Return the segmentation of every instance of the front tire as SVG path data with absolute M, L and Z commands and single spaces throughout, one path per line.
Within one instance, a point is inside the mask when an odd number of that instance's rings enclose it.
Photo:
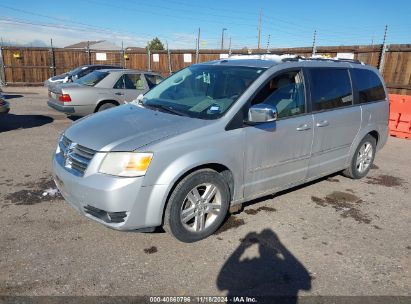
M 224 220 L 228 210 L 230 201 L 230 193 L 228 185 L 222 175 L 215 171 L 210 169 L 203 169 L 194 172 L 188 175 L 179 182 L 170 196 L 166 210 L 164 220 L 164 229 L 175 237 L 180 241 L 189 243 L 198 241 L 207 237 L 214 233 L 220 226 Z
M 376 147 L 376 142 L 375 138 L 368 134 L 363 139 L 358 146 L 352 158 L 350 163 L 350 167 L 349 167 L 343 171 L 343 175 L 350 178 L 354 179 L 358 179 L 362 178 L 367 175 L 373 163 L 375 157 Z

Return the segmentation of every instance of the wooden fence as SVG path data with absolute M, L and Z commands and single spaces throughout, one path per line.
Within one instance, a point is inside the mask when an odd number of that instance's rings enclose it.
M 43 48 L 1 47 L 0 74 L 5 85 L 40 85 L 51 76 L 63 73 L 80 65 L 89 64 L 105 64 L 120 65 L 127 68 L 156 71 L 166 75 L 197 62 L 202 62 L 219 59 L 222 54 L 228 55 L 228 50 L 200 50 L 197 57 L 196 50 L 181 50 L 157 51 L 150 54 L 143 51 L 100 51 L 76 49 Z M 384 53 L 382 45 L 360 46 L 317 47 L 317 55 L 335 56 L 339 53 L 354 53 L 354 58 L 372 66 L 379 67 L 383 64 L 382 73 L 390 93 L 405 94 L 411 95 L 411 44 L 403 44 L 399 45 L 387 45 Z M 310 57 L 312 53 L 312 47 L 292 48 L 270 49 L 271 54 L 295 54 Z M 257 54 L 259 50 L 232 50 L 231 54 L 244 54 L 248 53 Z

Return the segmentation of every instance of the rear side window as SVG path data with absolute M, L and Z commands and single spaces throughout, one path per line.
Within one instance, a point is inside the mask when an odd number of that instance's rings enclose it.
M 113 88 L 116 89 L 132 89 L 143 90 L 145 89 L 144 82 L 141 78 L 141 74 L 123 74 L 116 83 Z
M 354 82 L 356 85 L 359 94 L 358 99 L 359 103 L 364 103 L 382 100 L 384 100 L 386 97 L 383 85 L 380 79 L 376 73 L 370 70 L 360 69 L 353 69 L 352 72 Z
M 350 77 L 347 69 L 323 68 L 314 68 L 309 70 L 309 74 L 311 93 L 311 98 L 314 111 L 318 111 L 331 109 L 351 105 L 353 100 Z

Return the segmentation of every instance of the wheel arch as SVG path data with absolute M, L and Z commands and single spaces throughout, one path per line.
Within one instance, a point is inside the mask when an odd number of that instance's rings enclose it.
M 105 99 L 100 101 L 99 101 L 96 106 L 94 112 L 98 112 L 98 109 L 104 104 L 111 103 L 117 106 L 121 105 L 120 104 L 119 102 L 113 99 Z
M 376 141 L 376 145 L 378 145 L 380 135 L 379 135 L 378 131 L 374 130 L 373 130 L 369 132 L 363 137 L 365 137 L 367 135 L 371 135 Z
M 169 200 L 171 195 L 176 187 L 180 182 L 182 180 L 187 176 L 192 173 L 203 169 L 210 169 L 215 171 L 221 174 L 226 181 L 228 185 L 230 193 L 230 202 L 233 198 L 234 192 L 234 177 L 232 171 L 226 166 L 222 164 L 214 162 L 210 162 L 212 163 L 207 163 L 200 165 L 195 166 L 187 170 L 178 177 L 168 191 L 163 207 L 162 211 L 162 215 L 161 224 L 164 225 L 164 217 Z
M 360 143 L 367 135 L 371 135 L 376 141 L 376 145 L 378 148 L 378 143 L 380 139 L 380 133 L 374 128 L 369 128 L 364 130 L 359 134 L 357 136 L 353 142 L 351 146 L 349 154 L 346 160 L 345 166 L 348 167 L 353 156 L 355 152 L 355 151 Z

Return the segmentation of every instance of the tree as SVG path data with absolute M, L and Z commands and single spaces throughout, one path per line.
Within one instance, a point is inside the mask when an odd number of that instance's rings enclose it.
M 155 50 L 164 50 L 164 46 L 163 44 L 158 37 L 156 37 L 150 41 L 147 46 L 147 47 L 150 51 Z

